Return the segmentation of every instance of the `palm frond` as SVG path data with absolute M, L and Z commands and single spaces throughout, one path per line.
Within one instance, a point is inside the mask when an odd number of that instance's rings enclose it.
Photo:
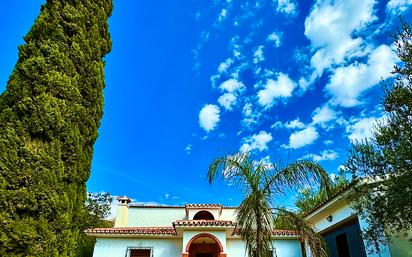
M 325 241 L 322 236 L 318 234 L 314 227 L 309 224 L 302 216 L 296 213 L 287 210 L 283 208 L 275 208 L 274 210 L 276 218 L 275 221 L 275 227 L 278 226 L 277 228 L 295 230 L 300 232 L 302 242 L 309 247 L 311 252 L 311 256 L 316 257 L 328 257 L 328 252 Z
M 237 217 L 238 232 L 246 244 L 246 248 L 249 256 L 268 256 L 268 255 L 273 247 L 272 242 L 273 218 L 271 207 L 268 200 L 268 195 L 262 195 L 262 191 L 255 191 L 244 199 L 236 211 Z
M 321 190 L 325 191 L 328 196 L 331 194 L 331 188 L 332 182 L 327 173 L 318 163 L 312 161 L 302 160 L 298 160 L 288 165 L 284 168 L 277 171 L 267 182 L 266 189 L 272 191 L 272 193 L 280 195 L 284 195 L 287 191 L 300 189 L 305 187 L 309 185 L 313 186 L 317 185 L 320 186 Z

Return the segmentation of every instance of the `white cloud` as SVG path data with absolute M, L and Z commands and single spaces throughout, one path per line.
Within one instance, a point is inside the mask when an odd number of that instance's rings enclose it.
M 189 144 L 185 147 L 184 151 L 185 149 L 186 154 L 189 154 L 187 155 L 191 154 L 192 146 L 193 145 Z
M 263 89 L 258 92 L 258 101 L 260 105 L 266 108 L 270 107 L 274 104 L 274 100 L 281 97 L 286 98 L 292 96 L 292 93 L 296 85 L 286 74 L 282 73 L 278 73 L 277 80 L 269 79 Z
M 261 45 L 259 46 L 255 49 L 254 54 L 253 63 L 255 63 L 256 64 L 261 62 L 265 60 L 264 54 L 263 49 L 264 51 L 264 46 Z
M 392 13 L 393 15 L 397 15 L 401 14 L 411 7 L 412 3 L 412 0 L 390 0 L 388 3 L 386 8 L 388 12 Z
M 259 150 L 261 152 L 267 149 L 267 145 L 273 138 L 271 134 L 272 133 L 268 133 L 265 131 L 260 131 L 259 134 L 255 134 L 249 137 L 243 139 L 244 143 L 243 144 L 240 148 L 240 152 L 247 152 L 255 150 Z
M 218 72 L 221 73 L 225 73 L 228 69 L 233 63 L 233 60 L 230 58 L 227 59 L 223 62 L 219 64 L 218 68 Z
M 231 78 L 222 83 L 219 87 L 222 91 L 226 91 L 230 93 L 232 93 L 236 91 L 243 91 L 245 87 L 243 83 L 235 79 Z
M 272 129 L 288 128 L 289 129 L 301 129 L 306 127 L 306 125 L 302 122 L 301 122 L 299 118 L 294 119 L 296 120 L 289 121 L 285 123 L 280 122 L 282 121 L 277 121 L 273 124 L 271 126 Z
M 330 0 L 320 1 L 318 0 L 315 4 L 305 22 L 305 34 L 311 42 L 311 47 L 316 51 L 311 60 L 311 67 L 315 70 L 311 77 L 307 82 L 313 82 L 316 77 L 322 75 L 324 70 L 330 68 L 332 64 L 341 64 L 351 57 L 356 56 L 362 56 L 367 53 L 362 37 L 354 37 L 355 33 L 364 29 L 369 24 L 376 19 L 373 8 L 376 2 L 375 0 Z
M 206 104 L 201 110 L 199 114 L 199 121 L 200 127 L 204 129 L 207 132 L 214 130 L 220 120 L 220 109 L 218 106 L 211 104 Z
M 253 110 L 253 105 L 250 103 L 246 103 L 243 108 L 242 111 L 243 116 L 242 123 L 243 126 L 249 128 L 253 126 L 254 125 L 258 124 L 260 118 L 262 114 L 260 112 Z
M 313 143 L 319 136 L 318 132 L 317 132 L 316 128 L 310 126 L 305 129 L 291 134 L 289 140 L 289 144 L 290 148 L 295 149 L 297 149 Z
M 322 142 L 326 145 L 330 145 L 334 143 L 334 141 L 329 139 L 330 140 L 325 140 Z
M 274 44 L 275 47 L 280 47 L 281 43 L 281 36 L 280 34 L 276 32 L 272 32 L 272 33 L 268 35 L 267 40 L 268 41 Z
M 317 162 L 329 160 L 334 160 L 339 156 L 338 153 L 332 150 L 325 150 L 318 154 L 308 154 L 302 157 L 304 159 L 312 159 L 312 160 Z
M 372 87 L 381 81 L 381 79 L 386 79 L 392 75 L 391 72 L 396 61 L 396 55 L 388 45 L 381 45 L 372 51 L 369 57 L 367 64 L 361 63 L 355 63 L 345 67 L 338 67 L 333 73 L 329 82 L 326 87 L 326 91 L 332 96 L 332 103 L 344 107 L 350 107 L 355 106 L 361 103 L 358 98 L 360 97 L 363 92 Z
M 360 141 L 364 139 L 372 137 L 373 133 L 373 129 L 377 120 L 377 119 L 373 117 L 369 117 L 367 118 L 355 119 L 353 120 L 351 125 L 349 125 L 346 129 L 347 134 L 348 132 L 348 138 L 352 141 Z
M 296 128 L 301 129 L 305 127 L 305 124 L 302 122 L 301 122 L 299 118 L 296 118 L 295 120 L 287 122 L 285 125 L 286 127 L 290 129 L 294 129 Z
M 297 4 L 292 0 L 275 0 L 273 1 L 277 2 L 277 11 L 288 15 L 293 15 L 297 14 Z
M 222 22 L 226 19 L 227 15 L 227 9 L 223 8 L 220 13 L 218 18 L 218 22 Z
M 230 111 L 234 105 L 235 105 L 237 101 L 237 97 L 232 93 L 226 93 L 224 94 L 218 98 L 218 100 L 219 104 L 225 108 L 225 109 Z
M 322 126 L 320 127 L 327 128 L 326 124 L 331 121 L 336 119 L 336 112 L 332 109 L 326 104 L 324 106 L 318 107 L 313 111 L 312 116 L 312 125 L 320 124 L 318 125 Z
M 277 129 L 285 127 L 284 126 L 282 122 L 280 121 L 276 121 L 275 123 L 271 125 L 272 130 L 273 129 Z

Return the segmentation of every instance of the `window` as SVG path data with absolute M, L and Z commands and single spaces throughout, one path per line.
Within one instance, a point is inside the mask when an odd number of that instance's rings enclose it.
M 127 252 L 127 253 L 126 257 L 152 257 L 152 248 L 144 247 L 128 247 Z
M 200 211 L 196 213 L 193 218 L 195 220 L 214 220 L 214 215 L 207 211 Z

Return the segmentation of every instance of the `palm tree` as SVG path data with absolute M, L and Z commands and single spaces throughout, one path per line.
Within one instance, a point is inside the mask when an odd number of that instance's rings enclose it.
M 321 187 L 321 190 L 330 191 L 330 179 L 326 172 L 321 166 L 314 162 L 310 161 L 300 160 L 289 164 L 284 167 L 280 165 L 269 164 L 262 161 L 258 162 L 251 159 L 249 153 L 239 153 L 222 157 L 215 160 L 210 164 L 207 176 L 210 184 L 218 177 L 236 186 L 243 194 L 244 198 L 240 205 L 236 211 L 237 217 L 237 230 L 241 237 L 245 241 L 247 251 L 249 256 L 258 257 L 266 257 L 270 256 L 272 249 L 273 231 L 275 224 L 282 224 L 283 228 L 298 230 L 301 234 L 302 241 L 308 245 L 314 257 L 320 257 L 327 256 L 325 244 L 323 240 L 314 229 L 301 216 L 282 207 L 275 200 L 293 190 L 297 190 L 305 186 L 312 185 L 317 185 Z

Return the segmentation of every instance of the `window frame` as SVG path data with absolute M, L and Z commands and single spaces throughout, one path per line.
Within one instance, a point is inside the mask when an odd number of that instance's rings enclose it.
M 130 257 L 131 251 L 132 250 L 149 250 L 150 252 L 150 257 L 153 257 L 153 247 L 148 247 L 132 246 L 128 246 L 127 248 L 125 257 Z

